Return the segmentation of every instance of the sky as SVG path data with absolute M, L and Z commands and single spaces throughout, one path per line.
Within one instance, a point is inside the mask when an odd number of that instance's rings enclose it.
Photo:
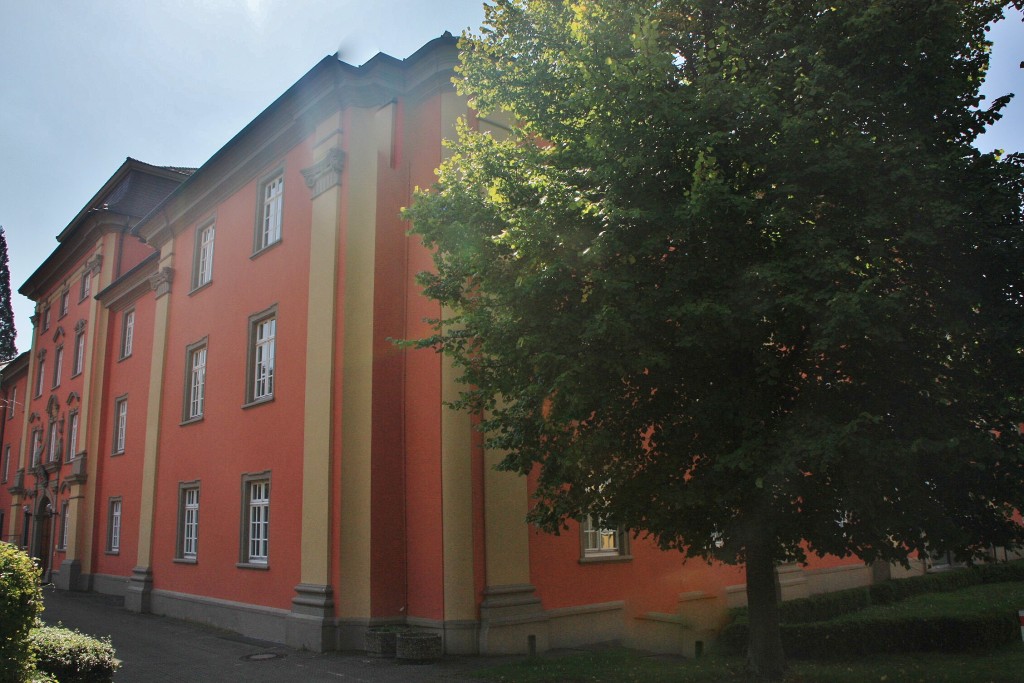
M 323 57 L 337 52 L 342 60 L 358 66 L 380 51 L 402 59 L 445 31 L 477 30 L 483 19 L 482 0 L 88 0 L 0 0 L 0 224 L 6 232 L 19 352 L 30 349 L 32 304 L 16 291 L 58 244 L 54 240 L 128 156 L 156 165 L 198 167 Z M 990 97 L 1017 92 L 1003 119 L 978 142 L 981 149 L 1024 150 L 1024 27 L 1018 15 L 997 24 L 991 35 L 994 42 L 992 67 L 985 88 Z

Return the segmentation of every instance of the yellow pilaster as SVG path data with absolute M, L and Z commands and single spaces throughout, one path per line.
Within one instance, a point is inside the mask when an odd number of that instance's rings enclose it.
M 162 247 L 157 273 L 149 280 L 156 296 L 154 322 L 154 327 L 147 408 L 141 482 L 137 560 L 125 595 L 125 608 L 137 612 L 149 612 L 152 586 L 152 539 L 156 491 L 162 405 L 163 376 L 165 367 L 171 283 L 173 278 L 173 241 L 168 241 Z
M 477 650 L 474 627 L 477 617 L 473 549 L 473 527 L 472 424 L 468 413 L 444 409 L 441 415 L 441 467 L 444 608 L 446 651 L 450 653 L 471 653 Z M 442 94 L 441 107 L 441 138 L 453 140 L 456 136 L 455 124 L 458 117 L 467 113 L 466 100 L 453 92 Z M 458 374 L 448 357 L 441 357 L 441 398 L 445 403 L 453 401 L 458 397 L 461 386 L 456 381 Z M 442 156 L 447 157 L 452 153 L 446 148 L 442 148 Z
M 342 398 L 340 548 L 341 583 L 338 593 L 339 617 L 348 620 L 362 620 L 370 617 L 371 484 L 372 400 L 374 271 L 377 191 L 377 147 L 374 132 L 375 112 L 369 109 L 351 108 L 348 119 L 346 168 L 347 187 L 343 189 L 347 197 L 343 311 L 344 325 L 341 388 Z
M 304 429 L 300 584 L 296 586 L 288 632 L 288 645 L 320 651 L 333 646 L 329 620 L 333 617 L 333 589 L 331 585 L 331 522 L 334 518 L 331 505 L 334 398 L 334 360 L 337 305 L 340 187 L 343 163 L 340 114 L 335 114 L 319 126 L 316 133 L 315 164 L 302 172 L 312 195 L 312 214 L 309 264 Z

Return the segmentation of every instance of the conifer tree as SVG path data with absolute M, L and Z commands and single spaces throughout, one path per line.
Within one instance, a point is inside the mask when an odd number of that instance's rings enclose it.
M 11 299 L 12 295 L 11 290 L 7 244 L 4 229 L 0 225 L 0 362 L 9 361 L 17 355 L 16 341 L 16 332 Z

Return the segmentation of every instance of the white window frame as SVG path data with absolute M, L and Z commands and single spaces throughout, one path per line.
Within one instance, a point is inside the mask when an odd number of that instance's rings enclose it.
M 115 399 L 114 408 L 114 425 L 112 442 L 113 446 L 113 454 L 121 454 L 125 452 L 126 438 L 127 414 L 127 396 L 122 396 Z
M 183 422 L 202 419 L 205 411 L 205 391 L 208 350 L 207 340 L 204 339 L 186 348 L 186 372 L 184 394 Z
M 124 311 L 122 319 L 122 329 L 120 351 L 120 359 L 126 358 L 132 355 L 134 342 L 135 308 Z
M 82 301 L 91 295 L 91 270 L 87 270 L 83 272 L 80 287 L 80 301 Z
M 58 548 L 61 550 L 66 550 L 68 538 L 68 519 L 69 501 L 64 500 L 61 505 L 61 514 L 60 533 L 58 543 Z
M 193 482 L 186 484 L 181 484 L 179 491 L 179 522 L 178 539 L 176 559 L 195 562 L 198 554 L 198 538 L 200 503 L 200 488 L 198 482 Z
M 8 401 L 8 406 L 7 420 L 14 420 L 15 411 L 17 404 L 17 385 L 12 386 Z
M 60 310 L 59 317 L 62 318 L 67 315 L 69 310 L 69 306 L 70 294 L 68 290 L 64 290 L 61 295 L 60 304 Z
M 628 557 L 628 534 L 620 527 L 611 527 L 602 523 L 600 519 L 593 515 L 586 515 L 580 523 L 581 535 L 581 560 L 606 560 L 610 559 Z
M 64 350 L 63 345 L 60 345 L 55 348 L 54 357 L 54 373 L 52 387 L 56 388 L 60 386 L 61 380 L 63 360 Z
M 59 426 L 57 420 L 52 420 L 49 422 L 48 433 L 47 456 L 47 462 L 58 462 L 60 458 L 60 451 Z
M 76 410 L 69 413 L 68 420 L 69 425 L 68 432 L 68 445 L 66 457 L 66 461 L 70 462 L 74 457 L 76 453 L 76 445 L 78 434 L 80 418 L 80 413 Z
M 84 368 L 85 338 L 85 332 L 84 329 L 77 332 L 75 338 L 75 355 L 73 360 L 72 377 L 76 376 L 82 372 Z
M 282 232 L 283 214 L 284 170 L 279 170 L 269 177 L 259 185 L 259 217 L 254 244 L 254 253 L 257 253 L 275 244 L 281 240 Z
M 45 357 L 41 355 L 39 358 L 37 372 L 35 397 L 41 397 L 43 392 L 45 377 Z
M 215 222 L 210 222 L 199 227 L 196 232 L 195 243 L 195 254 L 193 267 L 192 290 L 197 289 L 209 283 L 212 279 L 215 238 Z
M 277 309 L 276 305 L 249 318 L 248 368 L 246 406 L 273 400 L 276 380 L 276 371 Z
M 118 554 L 120 549 L 120 542 L 122 522 L 122 499 L 119 497 L 109 499 L 108 508 L 107 541 L 107 552 L 110 554 Z
M 240 566 L 264 568 L 268 565 L 269 555 L 269 527 L 270 489 L 271 483 L 269 472 L 260 474 L 243 476 L 243 493 Z
M 2 482 L 4 483 L 8 482 L 11 456 L 11 445 L 7 443 L 4 447 Z M 2 528 L 0 528 L 0 535 L 4 534 Z
M 51 309 L 48 303 L 43 309 L 42 313 L 43 321 L 43 325 L 42 330 L 47 332 L 50 327 L 51 323 Z
M 30 454 L 31 464 L 33 466 L 40 464 L 42 458 L 43 432 L 41 428 L 37 428 L 32 431 L 31 442 L 31 450 Z

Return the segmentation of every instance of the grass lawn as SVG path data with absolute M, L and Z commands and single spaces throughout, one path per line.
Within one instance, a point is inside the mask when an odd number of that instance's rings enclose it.
M 728 658 L 711 655 L 696 661 L 676 657 L 654 656 L 637 651 L 611 647 L 604 650 L 571 651 L 554 653 L 472 672 L 474 678 L 513 683 L 608 683 L 633 681 L 647 683 L 710 683 L 715 682 L 744 683 L 744 661 L 739 658 Z M 946 655 L 931 653 L 897 656 L 881 656 L 850 661 L 815 662 L 811 661 L 791 661 L 786 683 L 860 683 L 874 681 L 890 683 L 1020 683 L 1024 678 L 1024 644 L 1015 644 L 997 651 L 975 655 Z
M 488 680 L 521 683 L 589 683 L 641 681 L 647 683 L 743 682 L 744 660 L 712 654 L 696 661 L 676 657 L 658 656 L 623 648 L 610 647 L 603 649 L 573 650 L 552 653 L 474 672 L 473 676 Z M 852 660 L 823 661 L 795 660 L 789 664 L 788 683 L 858 683 L 872 681 L 892 683 L 1021 683 L 1024 679 L 1024 643 L 1017 643 L 994 651 L 975 654 L 950 654 L 928 653 L 863 657 Z M 1001 610 L 1016 614 L 1016 610 L 1024 608 L 1024 581 L 973 586 L 954 592 L 924 594 L 889 605 L 873 606 L 840 619 L 863 619 L 875 615 L 917 617 L 949 615 L 971 615 Z

